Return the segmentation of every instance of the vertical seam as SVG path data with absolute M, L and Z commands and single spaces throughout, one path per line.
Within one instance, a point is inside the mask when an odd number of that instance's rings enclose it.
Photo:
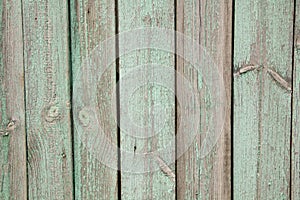
M 234 75 L 233 77 L 234 71 L 234 37 L 235 13 L 235 0 L 232 0 L 232 28 L 231 45 L 231 120 L 230 124 L 231 128 L 230 130 L 231 134 L 231 196 L 230 194 L 232 200 L 233 199 L 234 193 Z
M 74 136 L 74 122 L 73 103 L 73 69 L 72 56 L 73 58 L 72 49 L 72 27 L 71 8 L 71 4 L 69 0 L 67 3 L 68 9 L 67 7 L 68 13 L 68 41 L 69 55 L 68 53 L 69 59 L 69 93 L 70 95 L 69 100 L 71 104 L 70 109 L 69 115 L 70 117 L 71 144 L 72 162 L 71 160 L 72 172 L 72 185 L 73 183 L 72 190 L 72 195 L 74 200 L 75 200 L 76 195 L 74 194 L 76 193 L 75 188 L 76 190 L 75 183 L 76 185 L 75 178 L 75 148 L 74 141 L 75 143 Z
M 289 187 L 290 185 L 289 196 L 290 200 L 292 199 L 292 195 L 293 189 L 292 180 L 293 172 L 292 174 L 293 166 L 293 153 L 292 155 L 293 147 L 293 109 L 294 85 L 294 79 L 295 61 L 295 38 L 295 32 L 296 14 L 296 0 L 294 0 L 293 21 L 293 33 L 292 39 L 293 37 L 292 44 L 292 65 L 291 84 L 291 109 L 290 128 L 290 174 Z
M 177 171 L 178 173 L 177 164 L 177 130 L 178 126 L 177 119 L 178 121 L 177 115 L 178 113 L 177 108 L 178 104 L 177 99 L 177 62 L 177 0 L 174 0 L 174 28 L 175 32 L 174 37 L 174 49 L 175 47 L 174 64 L 175 70 L 174 77 L 175 81 L 174 85 L 175 93 L 175 134 L 175 156 L 175 200 L 179 199 L 178 198 L 177 193 L 178 184 Z
M 115 41 L 116 67 L 115 66 L 116 79 L 115 84 L 116 82 L 116 100 L 117 128 L 117 134 L 118 160 L 117 164 L 118 166 L 117 176 L 118 194 L 118 199 L 121 200 L 121 143 L 121 139 L 120 120 L 120 85 L 118 84 L 120 77 L 119 76 L 120 71 L 119 52 L 119 25 L 118 0 L 115 0 L 115 37 Z
M 24 114 L 25 138 L 25 144 L 26 148 L 25 151 L 26 161 L 25 165 L 26 169 L 26 199 L 29 200 L 29 185 L 28 166 L 28 146 L 27 127 L 27 121 L 26 96 L 26 78 L 25 59 L 25 52 L 24 31 L 24 19 L 23 4 L 23 0 L 20 0 L 21 5 L 21 9 L 22 27 L 22 37 L 23 63 L 23 86 L 24 90 L 23 95 L 24 93 L 24 100 L 23 98 L 24 104 Z

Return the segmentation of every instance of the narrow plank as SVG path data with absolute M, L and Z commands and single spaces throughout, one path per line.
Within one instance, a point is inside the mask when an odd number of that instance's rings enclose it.
M 0 134 L 0 199 L 6 200 L 11 199 L 15 200 L 20 199 L 24 200 L 27 199 L 26 161 L 26 145 L 25 122 L 24 88 L 23 50 L 22 19 L 22 12 L 21 1 L 0 0 L 0 7 L 0 78 Z
M 115 61 L 110 66 L 106 66 L 106 60 L 99 59 L 96 66 L 98 82 L 92 83 L 98 86 L 95 88 L 89 84 L 88 79 L 85 79 L 83 75 L 87 73 L 88 66 L 85 65 L 86 60 L 95 59 L 94 55 L 100 52 L 99 46 L 115 34 L 115 6 L 114 1 L 98 0 L 77 0 L 71 2 L 71 6 L 72 58 L 73 85 L 74 113 L 74 150 L 75 180 L 75 199 L 118 199 L 117 162 L 111 163 L 105 163 L 99 155 L 104 155 L 109 157 L 109 154 L 117 155 L 117 151 L 112 151 L 105 155 L 106 151 L 110 144 L 105 143 L 98 138 L 97 135 L 92 135 L 89 139 L 96 142 L 98 146 L 103 146 L 106 148 L 103 153 L 97 147 L 91 148 L 85 141 L 90 133 L 86 126 L 82 124 L 80 116 L 83 110 L 88 106 L 94 105 L 93 111 L 97 110 L 97 125 L 93 124 L 96 134 L 105 134 L 104 136 L 109 139 L 112 145 L 117 145 L 117 126 L 116 121 L 111 109 L 115 104 L 112 99 L 115 89 L 116 82 Z M 115 56 L 115 45 L 110 45 L 110 55 L 103 58 Z M 97 89 L 97 94 L 93 93 L 93 89 Z M 100 72 L 107 69 L 104 75 Z M 86 110 L 90 118 L 89 111 L 91 110 Z M 91 97 L 91 92 L 95 95 Z M 79 116 L 79 120 L 75 119 Z
M 175 84 L 174 75 L 174 52 L 165 52 L 155 49 L 138 49 L 120 56 L 120 123 L 121 133 L 120 137 L 121 155 L 121 199 L 175 199 L 175 129 L 175 107 L 174 88 Z M 154 27 L 170 29 L 171 31 L 175 29 L 174 16 L 174 2 L 169 0 L 153 0 L 149 1 L 135 0 L 118 0 L 119 26 L 119 32 L 121 33 L 139 28 Z M 127 41 L 125 37 L 121 37 L 119 41 L 120 54 L 125 53 L 122 51 L 132 44 L 138 41 L 141 46 L 146 46 L 160 39 L 160 35 L 150 35 L 144 38 L 137 38 L 143 35 L 136 35 L 134 39 L 129 33 Z M 148 80 L 153 75 L 157 78 L 168 81 L 169 86 L 164 85 L 160 86 Z M 165 73 L 157 74 L 158 69 L 164 70 L 171 69 L 171 73 Z M 160 66 L 156 69 L 152 66 L 145 66 L 154 63 Z M 174 44 L 174 34 L 171 33 L 170 42 Z M 171 153 L 167 155 L 162 155 L 160 152 L 165 150 Z M 159 124 L 164 120 L 165 124 Z M 126 85 L 132 83 L 134 85 Z
M 208 1 L 204 0 L 198 1 L 186 1 L 177 1 L 177 8 L 176 12 L 177 24 L 177 32 L 184 34 L 184 38 L 177 36 L 177 69 L 178 73 L 187 79 L 192 85 L 193 89 L 199 93 L 200 101 L 198 102 L 201 108 L 199 129 L 196 136 L 188 149 L 177 161 L 177 199 L 231 199 L 231 177 L 230 173 L 231 167 L 230 159 L 231 155 L 230 145 L 231 137 L 231 121 L 230 117 L 231 107 L 231 67 L 232 63 L 231 58 L 232 1 Z M 208 90 L 212 89 L 207 87 L 204 93 L 200 85 L 211 80 L 210 76 L 218 76 L 218 72 L 224 80 L 226 97 L 225 118 L 223 133 L 218 136 L 216 124 L 208 126 L 209 122 L 208 119 L 213 117 L 211 106 L 216 102 L 210 101 L 211 94 Z M 194 41 L 194 45 L 198 45 L 206 51 L 207 57 L 202 57 L 204 65 L 193 65 L 187 60 L 191 54 L 198 54 L 199 52 L 194 52 L 192 47 L 188 47 L 185 41 L 186 37 Z M 203 146 L 207 140 L 204 138 L 209 138 L 215 141 L 208 146 L 209 150 L 207 155 L 203 154 Z M 185 139 L 178 135 L 177 144 L 177 149 L 183 148 Z M 177 77 L 177 96 L 181 95 L 183 89 Z M 215 63 L 215 66 L 210 66 L 210 70 L 201 70 L 207 63 L 211 63 L 211 61 Z M 178 125 L 179 123 L 182 106 L 178 103 Z M 183 96 L 183 101 L 189 101 L 190 96 Z M 190 120 L 192 120 L 193 112 L 190 113 Z M 204 75 L 205 71 L 212 73 Z M 201 48 L 199 53 L 204 53 Z M 208 80 L 202 80 L 204 76 Z M 186 138 L 188 133 L 182 136 Z M 181 51 L 183 54 L 183 59 L 181 56 Z M 215 135 L 213 131 L 217 132 Z
M 292 188 L 291 194 L 292 200 L 300 199 L 300 189 L 299 191 L 300 185 L 300 135 L 299 137 L 300 129 L 300 124 L 299 120 L 300 116 L 300 64 L 300 2 L 296 1 L 295 25 L 294 46 L 294 60 L 293 83 L 293 110 L 292 108 L 293 114 L 293 121 L 292 125 L 293 129 L 292 134 L 292 180 L 291 190 Z
M 234 67 L 235 71 L 234 84 L 234 172 L 234 198 L 239 199 L 288 199 L 290 195 L 290 163 L 291 99 L 290 82 L 292 75 L 292 54 L 293 32 L 293 19 L 294 1 L 285 1 L 281 0 L 269 1 L 255 1 L 237 0 L 235 4 L 234 49 Z
M 32 1 L 24 0 L 23 5 L 24 52 L 25 67 L 26 105 L 26 112 L 28 165 L 28 193 L 29 199 L 73 199 L 72 158 L 71 128 L 70 126 L 70 89 L 69 70 L 68 5 L 67 1 L 55 0 L 57 1 Z

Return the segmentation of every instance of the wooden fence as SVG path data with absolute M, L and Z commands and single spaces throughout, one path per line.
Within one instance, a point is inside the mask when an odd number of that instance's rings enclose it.
M 0 199 L 106 199 L 232 199 L 300 199 L 300 106 L 300 2 L 288 0 L 143 0 L 0 0 L 0 162 Z M 186 46 L 186 41 L 179 37 L 180 33 L 202 47 L 216 66 L 208 72 L 212 77 L 220 75 L 224 84 L 222 131 L 207 144 L 208 128 L 214 129 L 218 125 L 207 123 L 216 116 L 210 112 L 213 106 L 209 104 L 212 94 L 199 92 L 199 116 L 193 115 L 197 107 L 182 111 L 182 106 L 190 100 L 178 78 L 184 76 L 193 89 L 201 88 L 203 74 L 197 71 L 186 58 L 197 51 Z M 120 55 L 142 39 L 130 31 L 148 27 L 173 30 L 174 37 L 166 37 L 171 41 L 161 40 L 164 36 L 158 35 L 144 41 L 150 46 L 154 43 L 171 44 L 172 53 L 157 49 L 139 49 Z M 135 91 L 131 96 L 127 96 L 126 82 L 136 78 L 147 83 L 147 76 L 154 75 L 150 63 L 169 66 L 178 73 L 155 74 L 157 81 L 167 80 L 171 88 L 160 87 L 146 84 Z M 178 134 L 190 121 L 196 122 L 199 117 L 198 129 L 189 145 L 185 146 L 187 136 Z M 96 61 L 99 57 L 93 57 L 99 44 L 104 44 L 106 52 L 96 70 L 88 68 L 86 61 Z M 122 81 L 122 77 L 135 66 L 145 66 L 144 76 L 136 74 Z M 138 124 L 135 128 L 127 125 L 129 117 Z M 209 145 L 207 155 L 202 156 L 203 144 Z M 154 133 L 157 129 L 150 124 L 163 125 L 158 134 Z M 162 108 L 153 119 L 156 104 Z M 127 31 L 129 38 L 116 35 Z M 99 79 L 93 76 L 105 68 Z M 97 133 L 101 129 L 104 134 L 97 140 Z M 157 152 L 154 157 L 148 158 L 151 152 Z M 165 150 L 160 156 L 158 149 Z M 138 134 L 148 137 L 140 139 Z M 105 61 L 113 59 L 111 63 Z

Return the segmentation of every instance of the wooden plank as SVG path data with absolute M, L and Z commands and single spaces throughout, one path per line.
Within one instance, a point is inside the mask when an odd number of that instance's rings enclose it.
M 76 120 L 81 111 L 85 109 L 85 106 L 93 104 L 98 105 L 93 110 L 98 110 L 98 120 L 100 128 L 96 130 L 97 134 L 101 134 L 101 128 L 106 136 L 112 144 L 117 144 L 117 125 L 110 109 L 114 105 L 112 97 L 114 93 L 116 80 L 115 65 L 114 61 L 110 66 L 105 66 L 105 60 L 100 60 L 97 64 L 97 68 L 98 72 L 107 68 L 107 72 L 102 75 L 100 80 L 101 74 L 98 74 L 97 91 L 97 96 L 91 96 L 89 92 L 94 88 L 88 84 L 88 80 L 84 79 L 81 75 L 85 74 L 88 66 L 84 65 L 86 60 L 93 59 L 93 51 L 98 52 L 97 48 L 105 41 L 115 35 L 115 6 L 114 1 L 96 0 L 77 0 L 71 2 L 71 16 L 72 48 L 73 94 L 73 98 L 76 105 L 72 105 L 77 108 L 74 111 L 74 132 L 74 150 L 75 180 L 75 199 L 118 199 L 117 161 L 114 164 L 102 162 L 101 157 L 97 157 L 104 152 L 96 152 L 100 149 L 94 148 L 92 149 L 84 142 L 88 131 L 82 127 L 80 120 Z M 89 138 L 96 141 L 98 146 L 107 146 L 95 136 L 95 138 Z M 110 48 L 111 56 L 115 56 L 115 46 L 111 44 Z M 111 151 L 110 154 L 117 155 L 117 152 Z M 86 90 L 79 90 L 86 87 Z
M 234 84 L 234 172 L 234 198 L 239 199 L 288 199 L 290 195 L 290 163 L 291 99 L 290 82 L 292 75 L 292 54 L 293 32 L 293 15 L 294 5 L 293 1 L 276 0 L 274 1 L 257 1 L 237 0 L 235 4 L 234 47 L 234 67 L 235 71 Z
M 25 122 L 24 89 L 23 49 L 22 20 L 22 12 L 21 1 L 0 0 L 0 7 L 0 78 L 0 147 L 0 199 L 6 200 L 11 199 L 27 199 L 26 161 L 26 145 Z
M 174 199 L 175 197 L 175 137 L 175 100 L 173 92 L 175 83 L 173 71 L 168 74 L 162 73 L 163 79 L 168 80 L 171 86 L 166 88 L 155 83 L 147 82 L 147 78 L 151 77 L 152 72 L 157 77 L 157 70 L 152 66 L 147 67 L 146 64 L 163 65 L 157 68 L 174 70 L 174 52 L 165 52 L 155 49 L 138 49 L 120 56 L 120 123 L 121 133 L 120 137 L 121 157 L 121 195 L 122 199 L 160 199 Z M 170 0 L 153 0 L 149 1 L 133 0 L 118 0 L 119 26 L 120 33 L 138 28 L 153 27 L 165 28 L 173 31 L 175 27 L 174 18 L 174 2 Z M 129 33 L 127 41 L 123 36 L 119 41 L 120 54 L 125 53 L 121 51 L 137 40 L 141 46 L 145 46 L 160 39 L 160 35 L 152 35 L 148 37 L 134 38 Z M 135 87 L 130 89 L 125 81 L 131 81 Z M 159 150 L 172 152 L 167 155 L 160 155 Z M 159 123 L 160 119 L 166 121 L 161 127 Z M 174 42 L 174 38 L 171 34 L 170 42 Z M 143 70 L 139 72 L 138 67 L 142 67 Z M 127 112 L 127 116 L 123 115 Z
M 23 5 L 24 52 L 25 65 L 26 107 L 26 111 L 28 166 L 28 193 L 29 199 L 73 199 L 72 158 L 72 154 L 70 110 L 70 91 L 69 68 L 68 5 L 67 1 L 55 0 L 57 1 L 30 1 L 24 0 Z
M 293 121 L 292 125 L 293 129 L 292 134 L 292 172 L 291 199 L 293 200 L 300 199 L 300 189 L 299 191 L 300 185 L 300 135 L 299 137 L 300 129 L 300 120 L 299 122 L 300 114 L 300 2 L 296 0 L 295 26 L 294 44 L 294 58 L 293 81 L 293 105 L 292 109 L 293 115 Z
M 184 37 L 195 41 L 195 45 L 197 44 L 203 48 L 210 57 L 204 57 L 204 63 L 210 63 L 210 59 L 217 65 L 215 70 L 212 65 L 210 70 L 214 76 L 218 76 L 218 72 L 223 77 L 226 90 L 226 99 L 224 132 L 219 137 L 214 138 L 213 133 L 208 131 L 208 126 L 205 125 L 209 123 L 207 119 L 212 117 L 210 106 L 212 106 L 207 104 L 211 95 L 209 92 L 200 93 L 199 83 L 204 84 L 202 79 L 205 75 L 209 79 L 209 74 L 203 74 L 205 70 L 199 70 L 208 66 L 201 66 L 199 68 L 190 64 L 187 59 L 190 54 L 195 54 L 192 47 L 188 47 L 181 37 L 177 37 L 177 52 L 183 52 L 183 58 L 177 54 L 177 71 L 191 83 L 195 91 L 199 89 L 200 102 L 199 103 L 202 108 L 200 113 L 201 117 L 199 132 L 188 150 L 177 160 L 177 199 L 231 199 L 231 180 L 230 169 L 231 165 L 230 160 L 231 152 L 230 148 L 231 134 L 231 122 L 230 118 L 231 106 L 231 50 L 232 8 L 232 1 L 208 1 L 204 0 L 198 1 L 177 1 L 177 8 L 176 12 L 177 24 L 177 31 L 184 34 Z M 211 150 L 207 156 L 201 155 L 202 149 L 206 138 L 211 138 L 217 141 L 216 145 L 211 147 Z M 177 86 L 177 95 L 181 94 L 182 87 L 178 81 Z M 177 148 L 180 148 L 183 138 L 179 137 L 177 143 Z M 183 109 L 179 103 L 177 110 Z M 182 98 L 189 102 L 188 96 Z M 178 114 L 178 121 L 180 118 L 181 110 Z M 211 125 L 210 129 L 214 129 Z

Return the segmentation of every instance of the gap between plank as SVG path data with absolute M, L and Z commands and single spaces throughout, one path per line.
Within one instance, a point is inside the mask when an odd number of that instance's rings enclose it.
M 294 78 L 295 60 L 295 52 L 294 54 L 295 48 L 295 32 L 296 14 L 296 0 L 294 0 L 293 20 L 293 34 L 292 39 L 293 37 L 292 46 L 292 69 L 291 82 L 290 87 L 291 85 L 291 108 L 290 133 L 290 181 L 289 186 L 290 184 L 289 196 L 290 200 L 292 199 L 293 186 L 292 184 L 293 180 L 292 178 L 293 172 L 292 174 L 293 168 L 293 153 L 292 155 L 293 149 L 293 100 L 294 92 L 293 94 L 294 88 Z
M 74 141 L 75 143 L 74 136 L 74 132 L 75 134 L 74 127 L 74 122 L 73 103 L 73 75 L 72 56 L 72 30 L 71 8 L 71 4 L 69 0 L 67 4 L 68 10 L 68 38 L 69 58 L 69 88 L 70 100 L 69 98 L 70 104 L 70 114 L 69 112 L 70 118 L 71 140 L 71 150 L 72 154 L 71 158 L 72 162 L 72 176 L 73 182 L 72 180 L 73 186 L 73 193 L 72 195 L 74 200 L 75 200 L 76 196 L 76 190 L 75 192 L 76 187 L 75 176 L 75 154 Z
M 115 35 L 116 35 L 115 39 L 116 41 L 115 42 L 116 66 L 115 70 L 116 74 L 116 100 L 117 128 L 117 139 L 118 155 L 118 159 L 117 163 L 118 167 L 117 174 L 118 196 L 118 199 L 121 200 L 121 151 L 120 140 L 121 136 L 120 123 L 120 84 L 118 84 L 120 78 L 119 76 L 120 72 L 119 53 L 119 25 L 118 0 L 114 0 L 115 6 Z
M 232 27 L 231 33 L 232 31 L 231 46 L 231 113 L 230 122 L 231 130 L 230 128 L 231 140 L 231 196 L 231 200 L 233 200 L 234 196 L 234 154 L 234 112 L 234 70 L 234 39 L 235 15 L 235 0 L 232 0 L 232 25 L 231 29 Z

